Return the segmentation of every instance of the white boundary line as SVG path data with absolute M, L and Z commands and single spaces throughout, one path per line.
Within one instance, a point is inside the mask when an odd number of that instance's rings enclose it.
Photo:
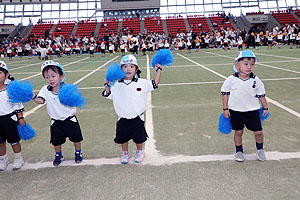
M 267 101 L 273 104 L 286 111 L 299 118 L 300 118 L 300 114 L 298 112 L 294 111 L 291 109 L 283 105 L 278 102 L 267 97 L 266 96 Z M 204 66 L 200 64 L 197 64 L 200 66 L 205 69 L 209 69 L 207 70 L 225 79 L 228 78 L 224 76 Z M 178 53 L 176 53 L 180 56 L 196 64 L 198 63 L 194 61 Z M 219 54 L 214 54 L 217 55 Z

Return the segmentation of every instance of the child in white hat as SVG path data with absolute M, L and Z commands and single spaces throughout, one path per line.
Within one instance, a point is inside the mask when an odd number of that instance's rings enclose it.
M 65 79 L 65 75 L 63 67 L 58 63 L 54 61 L 50 60 L 43 63 L 41 67 L 41 72 L 47 83 L 40 91 L 38 95 L 34 95 L 33 99 L 36 103 L 41 104 L 46 103 L 48 113 L 51 118 L 51 122 L 50 129 L 51 136 L 50 143 L 54 146 L 55 152 L 55 158 L 52 165 L 56 166 L 60 165 L 64 158 L 63 157 L 61 149 L 62 149 L 62 144 L 66 143 L 66 138 L 69 138 L 70 141 L 74 143 L 75 151 L 75 162 L 78 163 L 82 162 L 83 158 L 81 150 L 81 142 L 83 139 L 81 131 L 76 115 L 76 107 L 71 107 L 63 105 L 60 101 L 58 97 L 58 93 Z
M 138 68 L 138 64 L 136 58 L 132 55 L 126 55 L 121 59 L 120 66 L 126 74 L 124 78 L 116 83 L 112 86 L 105 80 L 105 89 L 102 94 L 105 97 L 113 101 L 115 111 L 119 118 L 117 123 L 115 143 L 122 145 L 123 152 L 120 161 L 123 165 L 129 163 L 128 142 L 132 139 L 136 144 L 137 149 L 136 151 L 135 162 L 138 163 L 143 162 L 145 155 L 143 148 L 143 144 L 147 139 L 148 136 L 144 126 L 144 113 L 147 108 L 147 94 L 157 88 L 160 81 L 162 67 L 158 63 L 155 67 L 156 71 L 156 75 L 154 80 L 141 79 L 139 75 L 141 72 Z

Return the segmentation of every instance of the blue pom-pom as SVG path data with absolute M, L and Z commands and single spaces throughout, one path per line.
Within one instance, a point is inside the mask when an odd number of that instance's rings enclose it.
M 70 107 L 74 107 L 85 108 L 85 107 L 87 103 L 87 97 L 86 99 L 83 95 L 82 97 L 82 91 L 80 91 L 76 85 L 68 83 L 63 83 L 58 93 L 58 97 L 61 103 L 65 105 Z
M 126 72 L 124 72 L 119 64 L 112 62 L 109 67 L 106 74 L 106 80 L 111 82 L 114 83 L 116 81 L 124 78 L 126 74 Z
M 267 120 L 271 114 L 268 112 L 266 116 L 263 115 L 263 110 L 261 107 L 259 110 L 260 115 L 261 125 L 263 125 L 264 120 Z
M 17 128 L 19 135 L 21 139 L 27 141 L 25 140 L 30 140 L 34 138 L 36 135 L 36 130 L 35 130 L 27 123 L 23 126 L 20 124 L 17 125 Z
M 230 120 L 230 118 L 225 118 L 223 114 L 223 113 L 220 115 L 218 127 L 218 131 L 222 133 L 227 135 L 231 133 L 232 127 Z
M 14 103 L 23 103 L 27 102 L 31 100 L 33 96 L 33 89 L 32 83 L 26 80 L 23 82 L 20 80 L 13 80 L 15 81 L 11 81 L 7 87 L 7 93 L 9 98 L 9 102 Z
M 158 51 L 155 55 L 152 60 L 152 65 L 154 68 L 156 64 L 161 64 L 159 65 L 166 66 L 164 65 L 170 66 L 173 62 L 173 56 L 170 50 L 168 49 L 162 49 Z

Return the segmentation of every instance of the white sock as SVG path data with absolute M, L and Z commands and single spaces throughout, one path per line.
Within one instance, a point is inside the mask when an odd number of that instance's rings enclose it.
M 22 157 L 21 152 L 17 153 L 14 153 L 14 157 L 17 159 L 23 158 Z
M 7 158 L 7 154 L 6 154 L 2 156 L 0 156 L 0 160 L 2 160 L 6 158 Z

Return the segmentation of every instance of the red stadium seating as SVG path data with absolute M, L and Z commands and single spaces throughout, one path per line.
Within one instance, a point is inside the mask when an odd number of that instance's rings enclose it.
M 148 35 L 151 32 L 159 33 L 162 34 L 164 32 L 163 29 L 162 21 L 160 17 L 145 17 L 144 22 L 144 27 L 147 31 Z
M 300 17 L 300 10 L 295 10 L 295 14 L 299 17 Z
M 59 36 L 63 36 L 67 39 L 69 39 L 72 31 L 74 27 L 75 23 L 74 21 L 60 21 L 60 23 L 58 23 L 53 33 L 51 34 L 54 35 Z M 58 31 L 59 26 L 61 29 L 61 31 Z
M 90 37 L 94 35 L 92 33 L 96 32 L 95 31 L 96 26 L 97 22 L 96 20 L 91 20 L 89 21 L 84 21 L 78 24 L 78 28 L 77 29 L 75 35 L 81 37 L 85 36 Z
M 177 36 L 175 35 L 179 32 L 177 31 L 181 32 L 185 32 L 187 31 L 186 28 L 184 21 L 185 20 L 181 17 L 179 18 L 171 17 L 167 17 L 166 21 L 167 25 L 168 33 L 170 34 L 171 32 L 173 36 Z
M 210 17 L 209 17 L 212 23 L 213 25 L 213 23 L 217 23 L 218 25 L 218 26 L 213 28 L 216 30 L 221 30 L 222 27 L 225 31 L 228 27 L 229 28 L 233 30 L 234 30 L 234 28 L 229 20 L 227 21 L 223 18 L 219 16 L 214 15 L 210 15 Z
M 100 34 L 101 35 L 103 36 L 106 33 L 110 34 L 112 33 L 116 34 L 118 31 L 118 19 L 105 19 L 101 22 L 98 34 L 98 38 Z
M 205 17 L 202 15 L 190 15 L 192 16 L 187 16 L 188 21 L 192 30 L 194 30 L 197 32 L 203 31 L 202 30 L 206 32 L 210 31 L 210 28 Z M 200 24 L 203 26 L 199 27 L 199 25 Z
M 53 23 L 43 23 L 41 24 L 36 24 L 31 31 L 31 34 L 33 34 L 39 37 L 42 37 L 45 33 L 46 30 L 50 31 L 50 30 L 53 25 Z
M 294 23 L 299 23 L 299 21 L 290 13 L 286 10 L 285 11 L 281 11 L 271 12 L 271 13 L 276 20 L 282 25 Z
M 141 32 L 140 27 L 140 18 L 124 18 L 123 21 L 122 26 L 122 30 L 127 29 L 128 33 L 135 34 L 139 33 Z

